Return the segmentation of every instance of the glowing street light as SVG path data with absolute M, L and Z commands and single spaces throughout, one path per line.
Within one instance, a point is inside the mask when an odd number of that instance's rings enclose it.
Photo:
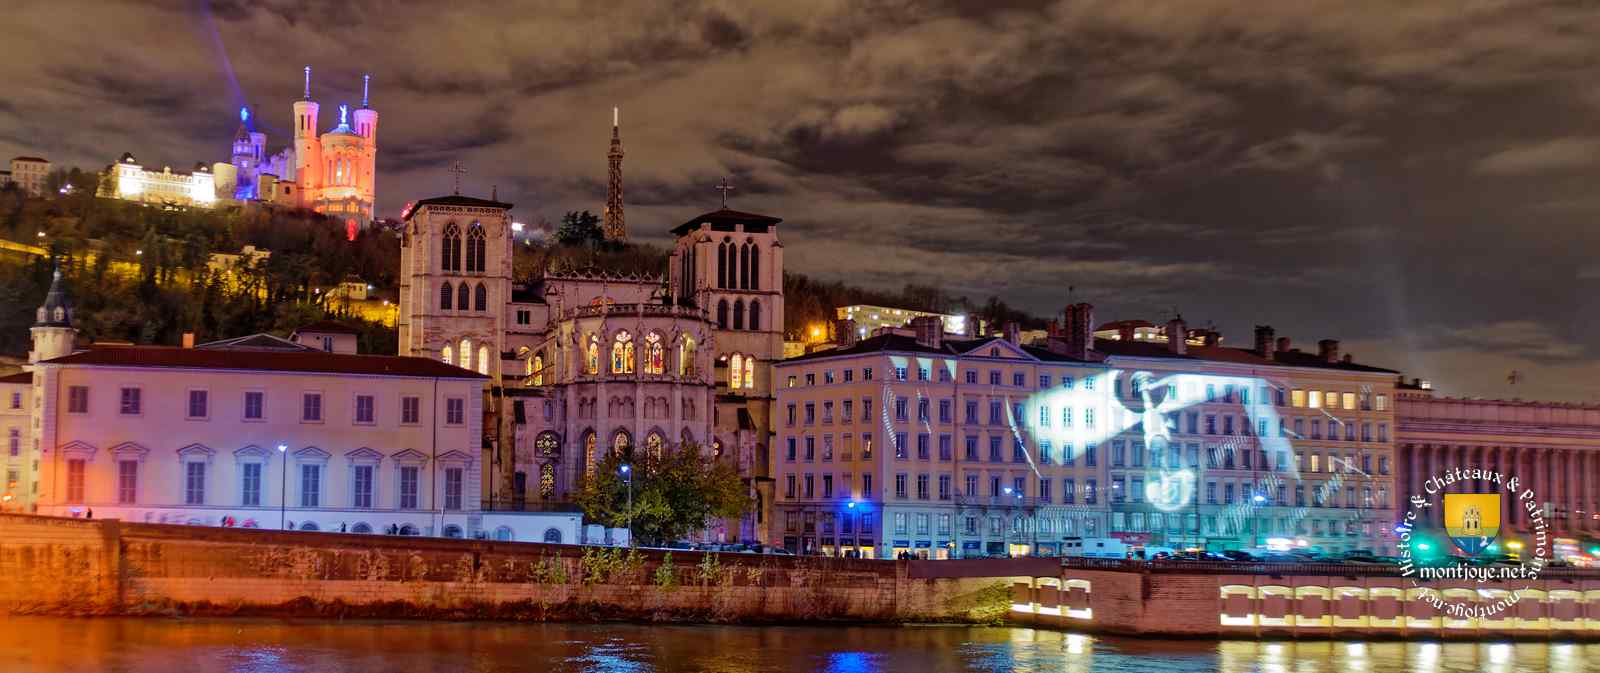
M 631 474 L 632 472 L 630 464 L 622 464 L 619 469 L 624 478 L 627 488 L 627 524 L 629 543 L 630 548 L 634 545 L 631 524 L 632 514 L 632 497 Z

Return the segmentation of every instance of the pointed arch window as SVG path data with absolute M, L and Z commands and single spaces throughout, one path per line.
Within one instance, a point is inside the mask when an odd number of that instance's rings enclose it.
M 635 346 L 631 334 L 625 331 L 617 332 L 613 343 L 611 372 L 615 374 L 632 374 L 635 370 Z
M 442 271 L 460 271 L 461 236 L 459 227 L 452 223 L 445 228 L 441 242 L 442 264 Z
M 727 329 L 728 325 L 728 302 L 724 299 L 719 299 L 717 307 L 717 323 L 719 329 Z
M 726 289 L 729 285 L 728 279 L 731 271 L 729 263 L 731 244 L 727 239 L 719 244 L 717 259 L 717 287 L 720 289 Z
M 471 297 L 470 292 L 470 288 L 468 284 L 463 282 L 458 288 L 457 306 L 459 310 L 469 310 L 471 305 L 470 302 Z
M 489 375 L 489 364 L 490 360 L 487 345 L 480 345 L 478 352 L 478 366 L 477 370 L 480 374 Z
M 469 339 L 462 339 L 459 344 L 459 353 L 461 361 L 460 366 L 463 368 L 472 370 L 472 351 Z
M 452 285 L 448 282 L 444 282 L 441 286 L 440 291 L 440 310 L 452 310 L 453 289 Z
M 761 309 L 760 304 L 756 301 L 752 299 L 749 309 L 749 313 L 748 328 L 752 331 L 758 331 L 762 328 L 760 327 Z
M 485 261 L 486 245 L 485 233 L 481 224 L 475 224 L 469 228 L 466 244 L 466 271 L 480 273 L 484 272 L 486 265 Z
M 611 448 L 614 455 L 626 458 L 632 456 L 632 446 L 631 437 L 626 430 L 618 430 L 613 439 Z
M 750 244 L 749 270 L 750 282 L 749 287 L 753 290 L 760 290 L 760 248 L 756 243 Z
M 599 348 L 598 337 L 592 334 L 586 349 L 586 365 L 585 370 L 587 374 L 592 375 L 598 374 L 599 366 Z
M 479 311 L 487 311 L 487 292 L 484 284 L 480 283 L 475 287 L 474 306 L 474 310 Z
M 448 365 L 453 365 L 453 350 L 451 346 L 445 345 L 441 350 L 441 358 L 443 362 Z
M 741 354 L 735 353 L 730 358 L 729 389 L 739 389 L 743 380 L 744 364 L 744 358 Z
M 736 300 L 733 306 L 733 316 L 732 329 L 736 330 L 740 330 L 744 329 L 744 319 L 745 307 L 742 299 Z
M 664 450 L 664 437 L 658 432 L 653 431 L 646 437 L 646 449 L 649 456 L 657 459 L 661 458 Z
M 664 374 L 664 350 L 660 333 L 651 332 L 645 336 L 645 374 Z
M 685 335 L 680 342 L 679 361 L 678 373 L 680 377 L 690 377 L 694 376 L 696 371 L 695 367 L 696 347 L 695 341 L 692 337 Z
M 535 355 L 529 362 L 529 373 L 533 378 L 533 385 L 538 386 L 544 385 L 544 366 L 542 353 Z
M 751 249 L 751 245 L 747 243 L 740 246 L 739 255 L 739 287 L 747 290 L 750 286 L 750 267 L 749 262 Z
M 593 431 L 589 431 L 583 438 L 584 455 L 584 465 L 585 473 L 592 475 L 596 467 L 596 461 L 597 439 L 596 435 Z
M 743 388 L 748 389 L 754 389 L 753 383 L 755 366 L 755 359 L 751 356 L 746 356 L 744 365 L 743 378 Z

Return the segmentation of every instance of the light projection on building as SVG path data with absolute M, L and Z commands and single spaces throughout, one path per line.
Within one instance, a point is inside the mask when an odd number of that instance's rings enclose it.
M 1017 387 L 1017 381 L 969 380 L 950 359 L 892 356 L 877 402 L 878 429 L 896 459 L 950 461 L 955 465 L 951 498 L 942 493 L 935 499 L 1032 509 L 1073 506 L 1105 515 L 1102 525 L 1107 532 L 1141 532 L 1171 544 L 1194 544 L 1206 539 L 1231 538 L 1242 546 L 1305 545 L 1305 537 L 1371 538 L 1391 522 L 1374 520 L 1374 511 L 1387 507 L 1387 478 L 1375 474 L 1370 457 L 1354 443 L 1325 448 L 1322 427 L 1330 440 L 1369 440 L 1366 432 L 1330 410 L 1371 411 L 1371 391 L 1343 392 L 1331 400 L 1263 377 L 1050 366 L 1051 382 Z M 979 397 L 1000 408 L 971 419 L 971 402 Z M 973 436 L 990 437 L 989 454 L 970 455 Z M 1014 448 L 995 457 L 993 439 L 1000 432 Z M 966 492 L 973 470 L 981 470 L 981 493 Z M 1076 493 L 1039 493 L 1039 488 L 1066 488 L 1069 482 Z M 1020 470 L 1028 474 L 1026 489 L 1012 489 Z M 997 476 L 1005 494 L 991 493 Z M 1288 421 L 1280 412 L 1292 408 L 1296 418 Z M 904 383 L 914 384 L 915 394 L 905 395 Z M 1086 534 L 1093 520 L 1080 522 Z

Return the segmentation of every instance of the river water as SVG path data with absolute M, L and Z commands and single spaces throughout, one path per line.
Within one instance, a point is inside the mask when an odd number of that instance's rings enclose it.
M 1572 673 L 1600 670 L 1600 644 L 1379 642 L 1371 643 L 1216 641 L 1168 641 L 1089 636 L 1026 628 L 943 626 L 869 627 L 778 627 L 262 620 L 96 619 L 0 618 L 0 673 L 129 673 L 292 672 L 383 673 L 420 671 L 645 673 L 689 671 L 725 672 L 934 673 L 970 671 L 1188 673 L 1456 673 Z

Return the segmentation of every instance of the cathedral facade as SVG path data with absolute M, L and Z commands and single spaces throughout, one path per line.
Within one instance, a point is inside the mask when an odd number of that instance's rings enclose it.
M 726 542 L 766 539 L 764 508 L 770 500 L 767 453 L 771 434 L 771 364 L 782 356 L 782 248 L 777 235 L 778 218 L 721 209 L 691 219 L 671 230 L 676 238 L 669 264 L 660 275 L 620 276 L 602 270 L 513 278 L 510 203 L 454 195 L 420 200 L 404 215 L 399 326 L 399 353 L 440 359 L 487 375 L 485 438 L 485 499 L 491 509 L 534 509 L 567 507 L 583 479 L 610 451 L 628 455 L 696 447 L 709 460 L 728 461 L 746 478 L 755 507 L 750 516 L 712 528 L 706 536 Z M 612 161 L 613 182 L 620 182 L 618 161 Z M 625 238 L 624 232 L 607 231 L 609 238 Z M 614 139 L 612 157 L 621 154 Z

